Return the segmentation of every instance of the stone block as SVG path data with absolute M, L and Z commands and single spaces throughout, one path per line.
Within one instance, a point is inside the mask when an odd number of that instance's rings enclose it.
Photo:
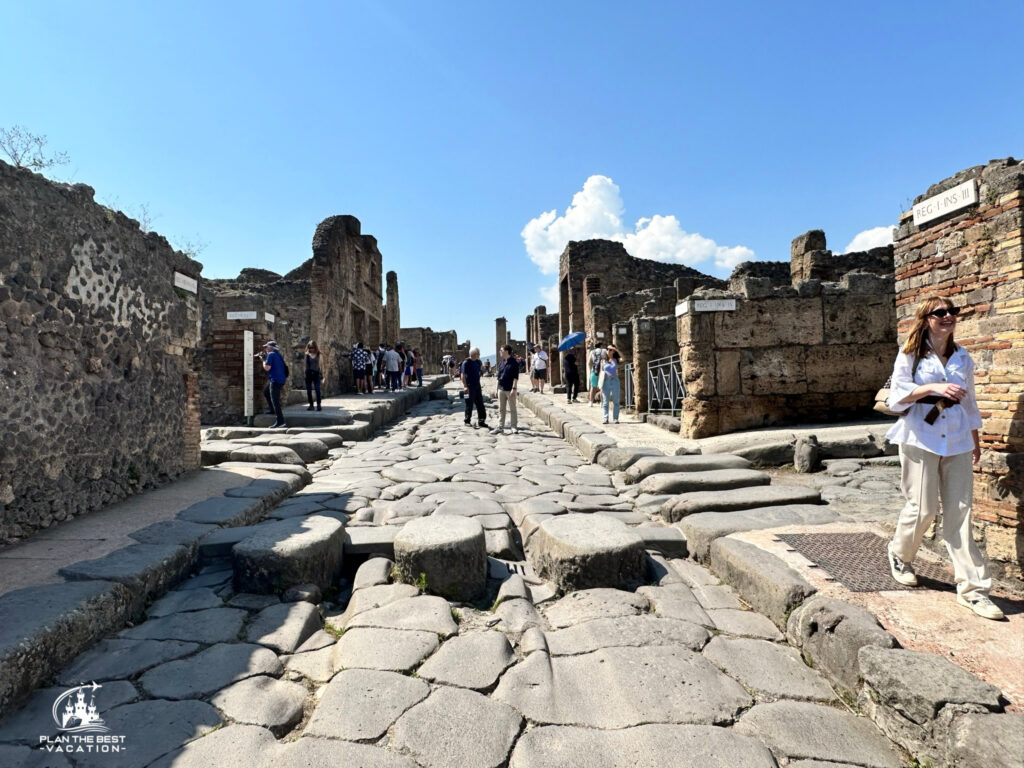
M 684 558 L 688 556 L 687 541 L 679 528 L 660 525 L 640 525 L 631 529 L 641 538 L 645 550 L 658 552 L 667 557 Z
M 817 490 L 796 486 L 774 486 L 770 485 L 721 491 L 702 491 L 679 494 L 673 501 L 667 502 L 662 506 L 661 513 L 668 522 L 676 522 L 692 514 L 703 512 L 728 512 L 765 506 L 786 506 L 796 504 L 816 504 L 821 502 L 820 494 Z
M 280 592 L 295 585 L 311 583 L 324 588 L 333 586 L 341 570 L 343 559 L 344 525 L 336 519 L 321 514 L 262 524 L 257 531 L 234 546 L 232 550 L 235 589 L 241 592 L 260 593 Z
M 214 497 L 192 505 L 176 515 L 178 519 L 201 524 L 209 524 L 233 527 L 252 524 L 259 520 L 265 508 L 264 502 L 259 499 L 253 499 L 218 497 Z
M 744 349 L 740 356 L 740 386 L 744 395 L 755 395 L 802 394 L 808 391 L 808 385 L 806 361 L 807 353 L 805 346 L 780 346 Z
M 277 463 L 301 465 L 305 463 L 296 452 L 290 448 L 282 446 L 256 445 L 249 445 L 243 447 L 239 447 L 232 451 L 228 457 L 230 461 L 237 462 Z
M 947 744 L 947 765 L 952 766 L 983 766 L 987 768 L 1018 768 L 1024 764 L 1024 714 L 1016 712 L 1003 714 L 965 714 L 955 720 L 950 729 Z
M 839 515 L 827 505 L 784 505 L 727 512 L 706 512 L 689 515 L 675 524 L 684 533 L 691 556 L 698 560 L 707 560 L 712 541 L 737 532 L 799 525 L 815 525 L 834 522 Z
M 859 669 L 858 654 L 862 647 L 896 648 L 896 639 L 881 627 L 874 615 L 865 609 L 846 602 L 816 595 L 806 601 L 790 615 L 786 629 L 788 641 L 800 649 L 807 660 L 843 690 L 855 694 L 859 688 Z
M 394 559 L 394 540 L 398 530 L 395 526 L 360 526 L 360 527 L 347 527 L 344 532 L 344 551 L 346 556 L 377 555 L 391 559 Z
M 791 610 L 817 591 L 800 574 L 774 555 L 752 544 L 737 539 L 719 538 L 710 546 L 710 567 L 725 581 L 733 586 L 754 609 L 765 615 L 781 628 L 785 628 Z
M 805 346 L 815 346 L 823 343 L 822 308 L 821 298 L 801 298 L 795 297 L 773 297 L 743 302 L 743 311 L 716 313 L 714 342 L 717 348 L 735 348 L 745 350 L 764 348 L 770 349 L 792 345 Z
M 765 473 L 750 469 L 723 469 L 707 471 L 662 473 L 650 475 L 643 479 L 637 486 L 641 493 L 658 494 L 672 494 L 699 491 L 729 490 L 770 484 L 772 478 Z
M 425 574 L 427 588 L 430 592 L 457 601 L 471 601 L 480 596 L 486 588 L 487 560 L 486 541 L 483 528 L 479 522 L 471 518 L 457 515 L 435 515 L 410 520 L 394 538 L 394 560 L 401 579 L 407 583 L 414 583 Z
M 741 354 L 740 350 L 721 350 L 715 352 L 716 395 L 737 395 L 741 393 L 740 380 L 740 362 Z
M 148 544 L 135 544 L 115 551 L 102 558 L 79 562 L 62 568 L 57 572 L 69 581 L 97 580 L 118 582 L 129 588 L 140 607 L 153 598 L 160 595 L 186 575 L 195 562 L 195 549 L 175 544 L 152 545 Z
M 635 532 L 619 521 L 596 515 L 568 514 L 546 519 L 528 541 L 527 556 L 537 573 L 567 591 L 600 587 L 619 588 L 641 583 L 645 570 L 644 542 Z
M 626 471 L 627 477 L 634 482 L 638 482 L 652 474 L 661 473 L 696 472 L 724 469 L 743 469 L 750 468 L 751 462 L 745 459 L 729 454 L 700 454 L 696 455 L 682 455 L 667 457 L 644 457 L 637 460 Z
M 656 448 L 642 447 L 617 447 L 613 448 L 607 448 L 600 453 L 597 460 L 597 464 L 612 471 L 621 471 L 627 469 L 640 458 L 647 456 L 663 456 L 664 452 Z

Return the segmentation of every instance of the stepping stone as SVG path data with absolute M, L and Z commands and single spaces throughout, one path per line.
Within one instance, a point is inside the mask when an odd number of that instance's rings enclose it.
M 597 619 L 553 632 L 546 633 L 545 637 L 551 656 L 571 656 L 588 653 L 604 648 L 652 646 L 681 646 L 696 651 L 704 647 L 711 635 L 707 630 L 690 622 L 647 615 L 638 615 L 611 619 Z
M 667 768 L 737 768 L 777 768 L 777 763 L 767 748 L 755 739 L 718 727 L 699 725 L 671 725 L 651 724 L 609 731 L 563 726 L 536 727 L 524 734 L 517 744 L 509 764 L 510 768 L 564 768 L 567 755 L 586 756 L 586 768 Z
M 683 534 L 678 528 L 653 524 L 637 525 L 631 529 L 641 538 L 645 550 L 658 552 L 667 557 L 684 558 L 688 555 L 687 542 Z
M 625 617 L 647 612 L 649 604 L 647 599 L 630 592 L 603 588 L 598 588 L 570 593 L 555 603 L 546 607 L 544 612 L 551 626 L 556 629 L 571 626 L 595 619 Z
M 147 608 L 146 612 L 147 618 L 158 618 L 175 613 L 203 610 L 223 606 L 225 602 L 210 589 L 194 589 L 196 590 L 175 591 L 168 594 Z
M 360 613 L 348 622 L 348 628 L 369 627 L 392 629 L 419 630 L 431 632 L 446 638 L 457 634 L 458 627 L 454 620 L 451 607 L 444 598 L 432 596 L 418 596 L 395 601 L 387 605 Z
M 129 534 L 129 537 L 142 544 L 176 544 L 191 547 L 197 544 L 206 534 L 218 530 L 216 526 L 199 524 L 180 520 L 165 520 L 153 524 Z
M 228 459 L 232 462 L 255 463 L 270 463 L 304 465 L 305 463 L 299 455 L 289 447 L 264 445 L 236 445 L 237 447 L 228 454 Z
M 306 439 L 289 436 L 270 440 L 267 444 L 272 447 L 280 447 L 288 449 L 297 454 L 302 463 L 308 464 L 328 458 L 329 447 L 319 439 Z M 237 459 L 233 452 L 231 459 Z M 294 462 L 281 462 L 285 463 L 296 463 Z
M 755 611 L 728 608 L 708 609 L 707 614 L 711 619 L 713 627 L 728 635 L 747 636 L 777 642 L 783 640 L 783 636 L 771 620 Z
M 303 717 L 303 707 L 307 693 L 305 686 L 267 676 L 256 676 L 241 681 L 221 690 L 211 698 L 210 702 L 228 718 L 236 722 L 264 727 L 280 738 L 293 728 Z
M 147 671 L 140 679 L 140 686 L 153 698 L 177 699 L 194 699 L 203 698 L 230 684 L 255 675 L 281 675 L 283 667 L 273 652 L 261 646 L 236 642 L 216 644 L 188 658 L 168 662 Z
M 176 515 L 179 520 L 196 523 L 209 524 L 232 527 L 252 524 L 258 521 L 265 506 L 261 500 L 221 497 L 215 497 L 192 505 Z
M 794 649 L 763 640 L 715 636 L 703 650 L 703 655 L 727 674 L 737 680 L 746 688 L 755 692 L 760 700 L 793 699 L 827 702 L 836 700 L 836 695 L 822 676 L 806 665 Z
M 815 593 L 816 589 L 796 571 L 775 555 L 748 542 L 730 538 L 719 538 L 712 543 L 710 553 L 710 563 L 715 572 L 736 589 L 749 605 L 772 620 L 780 629 L 785 629 L 787 620 L 793 608 Z
M 211 705 L 200 701 L 171 701 L 155 700 L 126 704 L 105 713 L 104 720 L 110 734 L 126 735 L 128 749 L 118 753 L 88 752 L 75 754 L 75 768 L 135 768 L 148 765 L 164 755 L 202 736 L 223 723 L 220 716 Z
M 515 656 L 505 636 L 498 631 L 482 631 L 455 637 L 445 642 L 441 647 L 418 671 L 418 677 L 437 683 L 478 690 L 488 689 L 495 683 L 503 671 L 515 661 Z
M 294 653 L 313 633 L 322 628 L 321 618 L 316 606 L 305 602 L 285 603 L 268 607 L 253 617 L 248 626 L 246 635 L 249 642 L 262 644 L 280 653 Z
M 662 506 L 661 513 L 668 522 L 676 522 L 692 514 L 711 511 L 724 512 L 768 506 L 776 506 L 796 504 L 821 504 L 820 494 L 817 490 L 798 486 L 762 486 L 753 488 L 744 488 L 722 491 L 711 491 L 684 493 Z
M 647 476 L 636 486 L 642 493 L 657 494 L 672 494 L 701 491 L 714 491 L 768 485 L 772 482 L 769 474 L 752 469 L 722 469 L 692 472 L 660 473 Z
M 529 561 L 540 576 L 566 591 L 603 587 L 627 587 L 644 581 L 645 551 L 642 539 L 622 522 L 605 517 L 572 513 L 551 518 L 544 521 L 528 540 L 527 553 Z
M 394 559 L 394 540 L 398 530 L 395 526 L 362 526 L 346 528 L 344 532 L 344 552 L 346 556 L 373 555 L 379 555 L 390 559 Z
M 208 644 L 236 641 L 243 624 L 249 613 L 245 610 L 229 608 L 214 608 L 205 610 L 185 613 L 178 613 L 156 619 L 151 619 L 119 633 L 118 637 L 129 639 L 180 640 Z
M 245 525 L 236 527 L 214 528 L 213 532 L 203 538 L 199 545 L 199 557 L 201 562 L 210 562 L 220 559 L 230 558 L 232 549 L 235 545 L 262 530 L 261 525 Z
M 430 697 L 401 716 L 395 724 L 391 744 L 411 756 L 426 768 L 448 768 L 453 765 L 462 768 L 497 768 L 504 765 L 523 724 L 523 717 L 510 707 L 475 692 L 456 688 L 441 687 L 434 690 Z
M 493 699 L 512 705 L 529 720 L 539 724 L 579 725 L 593 728 L 614 729 L 649 723 L 667 723 L 728 724 L 753 701 L 740 685 L 719 671 L 698 653 L 674 646 L 650 646 L 632 648 L 612 647 L 577 656 L 552 657 L 543 653 L 534 653 L 505 673 L 493 695 Z
M 307 440 L 316 440 L 326 445 L 329 449 L 340 448 L 344 446 L 344 441 L 340 436 L 328 431 L 324 431 L 312 432 L 308 431 L 306 432 L 299 432 L 294 434 L 295 438 Z
M 612 471 L 624 471 L 641 458 L 655 456 L 664 456 L 663 452 L 655 448 L 645 447 L 616 447 L 607 448 L 600 453 L 597 459 L 597 464 Z
M 684 534 L 691 554 L 695 559 L 706 560 L 711 544 L 715 539 L 739 532 L 789 526 L 826 524 L 836 521 L 839 516 L 833 509 L 824 505 L 806 504 L 760 507 L 732 512 L 705 512 L 689 515 L 675 524 Z
M 58 573 L 69 581 L 84 581 L 93 580 L 122 583 L 128 588 L 143 604 L 154 596 L 165 592 L 170 585 L 178 581 L 193 567 L 194 551 L 184 546 L 172 544 L 153 545 L 149 544 L 133 544 L 97 559 L 79 562 L 59 569 Z
M 634 482 L 639 482 L 650 475 L 661 473 L 690 472 L 697 472 L 727 469 L 748 469 L 752 466 L 750 461 L 731 454 L 708 454 L 704 455 L 661 456 L 642 457 L 625 470 L 628 477 Z
M 430 517 L 411 520 L 396 536 L 394 542 L 396 568 L 403 582 L 412 583 L 425 576 L 428 591 L 454 601 L 469 602 L 480 596 L 486 589 L 487 559 L 486 541 L 482 526 L 475 520 L 457 515 L 435 515 Z
M 113 638 L 102 641 L 90 650 L 81 655 L 69 666 L 62 671 L 57 680 L 60 685 L 69 686 L 81 684 L 85 681 L 98 682 L 131 678 L 145 670 L 163 663 L 187 656 L 200 649 L 200 645 L 192 642 L 148 640 L 131 640 Z
M 275 593 L 300 584 L 314 584 L 322 588 L 333 586 L 341 572 L 344 542 L 344 525 L 336 519 L 323 515 L 314 515 L 304 518 L 297 518 L 260 525 L 258 532 L 235 545 L 232 551 L 235 590 L 254 593 Z
M 437 634 L 425 631 L 370 628 L 355 628 L 347 631 L 332 648 L 331 662 L 334 670 L 359 668 L 408 673 L 438 648 L 439 643 Z
M 200 445 L 201 457 L 201 462 L 202 466 L 220 465 L 231 460 L 231 454 L 237 450 L 247 447 L 245 444 L 228 440 L 203 440 Z
M 244 486 L 225 490 L 223 495 L 227 497 L 246 498 L 259 498 L 264 499 L 271 503 L 287 495 L 294 485 L 295 490 L 303 485 L 297 477 L 283 476 L 284 479 L 257 479 Z
M 379 739 L 401 715 L 428 696 L 430 689 L 426 682 L 391 672 L 359 669 L 351 669 L 340 672 L 325 686 L 311 718 L 304 731 L 304 736 L 317 736 L 356 741 L 366 741 Z
M 743 715 L 733 730 L 754 737 L 766 744 L 777 757 L 790 760 L 803 759 L 846 763 L 855 755 L 857 765 L 867 768 L 900 768 L 903 764 L 891 742 L 867 719 L 827 706 L 803 702 L 781 701 L 773 703 L 758 704 Z

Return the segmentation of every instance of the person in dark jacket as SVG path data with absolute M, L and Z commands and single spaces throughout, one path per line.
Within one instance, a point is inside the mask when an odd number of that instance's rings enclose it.
M 580 384 L 579 375 L 579 370 L 575 350 L 571 349 L 566 354 L 563 361 L 564 375 L 566 386 L 567 403 L 577 403 Z
M 321 411 L 321 386 L 322 374 L 320 364 L 321 360 L 320 351 L 315 341 L 311 339 L 307 345 L 305 353 L 305 383 L 309 405 L 307 410 L 314 410 L 313 393 L 315 389 L 316 401 L 315 406 L 317 411 Z
M 264 389 L 264 395 L 268 404 L 269 412 L 273 412 L 276 418 L 275 422 L 270 428 L 282 428 L 287 426 L 285 422 L 281 402 L 281 393 L 287 381 L 287 369 L 282 355 L 278 350 L 276 341 L 271 340 L 266 343 L 260 355 L 263 359 L 263 366 L 268 375 L 268 383 Z
M 502 433 L 505 427 L 505 418 L 506 408 L 510 413 L 510 425 L 513 434 L 518 434 L 517 417 L 517 401 L 516 397 L 519 373 L 519 364 L 510 345 L 505 345 L 500 350 L 500 359 L 497 369 L 497 394 L 499 405 L 499 425 L 492 431 L 495 435 Z
M 481 374 L 482 368 L 480 360 L 480 351 L 478 347 L 471 347 L 470 356 L 461 364 L 460 373 L 465 401 L 465 422 L 467 426 L 471 425 L 471 416 L 474 405 L 476 406 L 478 418 L 477 427 L 486 428 L 486 415 L 481 386 Z

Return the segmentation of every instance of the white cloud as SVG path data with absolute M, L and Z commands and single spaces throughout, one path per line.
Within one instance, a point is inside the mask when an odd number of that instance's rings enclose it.
M 893 243 L 895 227 L 891 226 L 880 226 L 865 230 L 857 234 L 846 247 L 843 253 L 863 251 L 869 250 L 873 248 L 880 247 Z
M 557 274 L 560 255 L 569 241 L 602 238 L 621 242 L 632 256 L 653 260 L 692 266 L 705 262 L 712 262 L 715 268 L 727 272 L 740 262 L 755 259 L 754 251 L 744 246 L 724 247 L 707 237 L 684 231 L 674 215 L 656 215 L 640 218 L 630 232 L 623 224 L 624 207 L 619 188 L 609 177 L 594 174 L 586 180 L 581 190 L 575 194 L 564 214 L 559 216 L 556 210 L 547 211 L 528 222 L 521 232 L 528 255 L 544 274 Z M 550 303 L 557 305 L 557 287 L 540 290 Z
M 557 311 L 559 303 L 559 286 L 557 282 L 553 285 L 540 288 L 539 291 L 549 312 Z

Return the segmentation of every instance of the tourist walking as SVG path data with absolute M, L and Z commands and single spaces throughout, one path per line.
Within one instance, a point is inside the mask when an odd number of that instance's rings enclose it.
M 320 350 L 314 340 L 310 340 L 307 344 L 305 352 L 305 385 L 307 394 L 308 406 L 307 410 L 314 411 L 314 401 L 313 394 L 315 389 L 315 407 L 317 411 L 321 411 L 321 382 L 322 378 Z
M 369 358 L 368 354 L 363 348 L 362 342 L 357 342 L 350 355 L 353 373 L 354 385 L 357 393 L 362 394 L 372 390 L 372 383 L 366 379 L 366 365 Z
M 889 410 L 902 414 L 885 436 L 888 441 L 898 445 L 902 472 L 901 487 L 906 503 L 898 517 L 894 536 L 886 548 L 892 577 L 901 585 L 916 586 L 918 581 L 911 567 L 924 535 L 942 505 L 942 535 L 953 564 L 958 603 L 986 619 L 1003 619 L 1003 613 L 990 599 L 991 580 L 987 565 L 972 534 L 971 515 L 974 465 L 981 459 L 979 433 L 982 423 L 974 392 L 974 363 L 967 351 L 953 341 L 959 308 L 948 298 L 933 294 L 917 306 L 911 331 L 895 361 L 887 404 Z
M 418 348 L 413 348 L 413 365 L 414 371 L 417 381 L 417 387 L 422 387 L 423 375 L 423 358 Z
M 262 358 L 264 370 L 268 373 L 268 382 L 263 391 L 268 407 L 268 413 L 275 414 L 275 422 L 270 428 L 279 428 L 286 427 L 281 402 L 281 393 L 287 380 L 287 367 L 282 355 L 278 350 L 276 341 L 270 340 L 264 345 L 260 356 Z
M 486 428 L 486 413 L 483 401 L 481 385 L 481 372 L 480 351 L 478 347 L 471 347 L 469 358 L 463 361 L 460 368 L 460 375 L 463 386 L 463 394 L 465 401 L 465 422 L 467 426 L 471 425 L 471 415 L 475 404 L 478 418 L 477 427 Z
M 397 350 L 388 345 L 384 358 L 385 366 L 387 374 L 388 388 L 391 391 L 398 391 L 401 387 L 401 373 L 403 362 L 403 357 Z
M 587 343 L 590 350 L 588 357 L 588 378 L 589 388 L 588 397 L 589 405 L 593 407 L 600 392 L 599 381 L 601 369 L 605 356 L 604 350 L 597 341 L 588 341 Z
M 519 373 L 519 365 L 514 355 L 513 347 L 506 345 L 499 350 L 500 359 L 497 368 L 497 397 L 499 405 L 499 424 L 492 432 L 496 434 L 502 433 L 505 428 L 506 408 L 510 414 L 510 426 L 513 434 L 519 434 L 517 415 L 517 389 Z
M 605 358 L 601 365 L 600 384 L 602 403 L 603 424 L 609 424 L 609 410 L 611 406 L 613 423 L 619 424 L 619 412 L 620 406 L 619 402 L 620 388 L 618 373 L 618 364 L 620 357 L 618 351 L 613 347 L 609 347 L 605 352 Z
M 563 359 L 563 370 L 566 387 L 567 403 L 577 403 L 580 383 L 579 376 L 579 369 L 574 349 L 570 349 L 565 355 Z
M 533 384 L 533 390 L 543 394 L 544 390 L 544 385 L 547 379 L 547 370 L 548 354 L 538 345 L 533 346 L 533 354 L 531 360 L 531 380 Z

